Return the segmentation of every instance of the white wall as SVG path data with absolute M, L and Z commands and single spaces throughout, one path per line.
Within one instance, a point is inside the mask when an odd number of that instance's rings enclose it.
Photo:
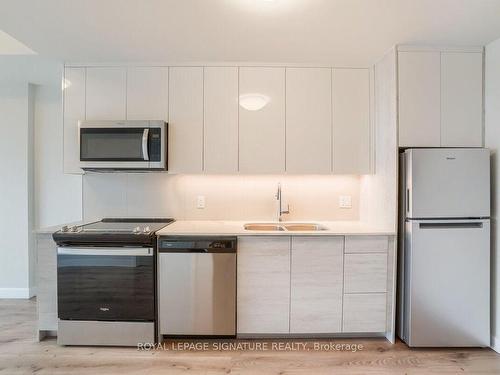
M 34 134 L 35 206 L 35 214 L 34 219 L 36 228 L 49 226 L 81 219 L 81 176 L 63 174 L 62 147 L 63 134 L 62 121 L 62 97 L 61 82 L 63 65 L 59 62 L 34 56 L 0 56 L 0 85 L 32 83 L 36 84 L 35 92 Z
M 58 81 L 49 85 L 37 85 L 35 92 L 35 112 L 34 116 L 35 122 L 35 202 L 35 227 L 40 228 L 80 220 L 82 216 L 81 200 L 82 190 L 82 179 L 80 175 L 63 174 L 63 145 L 62 122 L 62 99 L 60 81 L 60 76 Z
M 85 219 L 95 219 L 107 216 L 159 216 L 193 220 L 276 220 L 276 207 L 274 196 L 279 181 L 282 185 L 283 198 L 290 206 L 291 214 L 285 216 L 285 220 L 359 220 L 359 176 L 331 176 L 309 175 L 303 176 L 281 175 L 171 175 L 164 173 L 112 174 L 90 173 L 83 176 L 83 207 Z M 340 209 L 338 205 L 339 195 L 352 195 L 352 209 Z M 205 195 L 206 209 L 196 209 L 197 195 Z
M 31 234 L 33 213 L 33 155 L 30 147 L 32 143 L 33 127 L 33 87 L 26 84 L 4 84 L 0 86 L 0 151 L 0 157 L 2 161 L 0 165 L 0 257 L 0 296 L 7 297 L 28 297 L 32 295 L 33 277 L 30 281 L 30 269 L 33 265 L 33 243 Z
M 64 175 L 62 168 L 62 105 L 61 88 L 62 64 L 35 56 L 0 56 L 0 135 L 0 156 L 2 160 L 0 169 L 0 297 L 17 297 L 24 298 L 32 294 L 35 281 L 35 247 L 31 229 L 81 219 L 81 176 Z M 33 105 L 30 113 L 27 102 L 30 97 Z M 28 94 L 28 83 L 35 83 L 31 90 Z M 32 135 L 30 136 L 28 124 L 32 124 Z M 27 173 L 28 169 L 34 173 Z
M 500 352 L 500 257 L 498 253 L 498 240 L 500 237 L 498 222 L 500 185 L 500 166 L 499 162 L 500 144 L 500 38 L 486 46 L 485 67 L 485 147 L 490 148 L 492 152 L 491 165 L 492 191 L 491 195 L 492 207 L 492 218 L 491 222 L 492 242 L 492 345 L 497 352 Z

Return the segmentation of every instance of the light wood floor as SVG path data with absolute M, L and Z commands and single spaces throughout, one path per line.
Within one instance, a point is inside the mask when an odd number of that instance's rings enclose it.
M 362 344 L 365 348 L 358 352 L 340 352 L 314 351 L 314 341 L 307 342 L 307 348 L 296 352 L 266 351 L 165 351 L 161 350 L 149 351 L 139 351 L 135 348 L 59 347 L 53 338 L 39 343 L 34 341 L 36 301 L 16 300 L 0 300 L 0 374 L 14 375 L 19 374 L 90 374 L 94 375 L 119 374 L 299 374 L 500 374 L 500 355 L 488 349 L 432 350 L 409 350 L 402 342 L 392 345 L 381 339 L 365 340 L 321 340 L 322 343 L 333 341 L 337 343 Z M 305 342 L 301 340 L 287 341 L 282 342 Z M 166 345 L 171 349 L 172 341 Z

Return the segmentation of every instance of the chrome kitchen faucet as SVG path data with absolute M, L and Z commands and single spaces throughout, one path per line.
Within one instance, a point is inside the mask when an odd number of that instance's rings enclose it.
M 287 209 L 285 210 L 282 209 L 282 198 L 281 183 L 278 183 L 278 188 L 275 197 L 277 201 L 277 219 L 278 221 L 282 221 L 282 215 L 284 214 L 288 214 L 290 213 L 289 204 L 287 204 Z

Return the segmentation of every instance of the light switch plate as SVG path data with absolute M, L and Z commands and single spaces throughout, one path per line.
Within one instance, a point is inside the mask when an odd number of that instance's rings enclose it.
M 342 208 L 352 208 L 352 199 L 350 195 L 342 195 L 344 196 L 339 196 L 339 207 Z
M 200 209 L 204 209 L 205 207 L 205 196 L 201 196 L 201 195 L 197 197 L 197 208 Z

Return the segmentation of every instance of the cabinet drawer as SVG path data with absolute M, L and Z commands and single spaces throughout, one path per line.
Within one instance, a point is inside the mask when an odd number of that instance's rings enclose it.
M 345 253 L 360 253 L 383 252 L 387 252 L 389 243 L 388 236 L 345 236 Z
M 387 254 L 346 254 L 345 257 L 344 282 L 344 293 L 386 292 L 387 286 Z
M 343 332 L 362 332 L 371 333 L 386 332 L 386 293 L 378 293 L 376 294 L 344 294 L 343 317 Z

